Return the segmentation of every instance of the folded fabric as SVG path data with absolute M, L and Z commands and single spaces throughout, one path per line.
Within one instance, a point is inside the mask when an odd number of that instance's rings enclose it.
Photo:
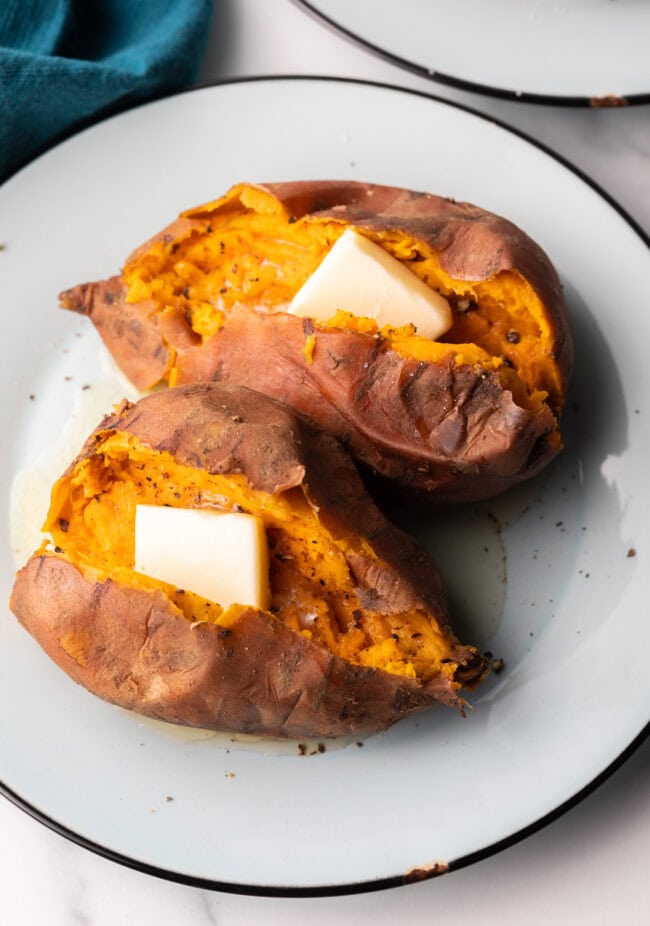
M 207 37 L 212 5 L 211 0 L 0 0 L 0 182 L 42 148 L 84 121 L 191 83 L 199 65 Z

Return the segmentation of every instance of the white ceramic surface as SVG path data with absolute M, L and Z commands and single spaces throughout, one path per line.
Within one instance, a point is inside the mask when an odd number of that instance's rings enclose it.
M 151 105 L 90 129 L 37 160 L 0 190 L 4 298 L 22 310 L 0 316 L 0 340 L 14 345 L 0 376 L 8 451 L 0 461 L 0 483 L 8 488 L 13 474 L 60 432 L 71 410 L 73 390 L 98 375 L 99 349 L 95 335 L 78 319 L 56 310 L 53 294 L 70 283 L 113 273 L 129 250 L 187 205 L 211 198 L 235 181 L 345 176 L 403 185 L 472 200 L 516 220 L 550 252 L 563 279 L 575 322 L 578 353 L 576 383 L 567 419 L 567 450 L 543 478 L 496 502 L 464 512 L 461 529 L 450 514 L 435 525 L 418 518 L 411 525 L 441 558 L 463 633 L 505 659 L 506 669 L 471 698 L 476 710 L 465 720 L 440 710 L 395 727 L 384 736 L 315 756 L 268 755 L 146 724 L 89 696 L 59 672 L 10 618 L 0 623 L 0 781 L 43 814 L 111 852 L 188 877 L 262 889 L 319 888 L 396 877 L 415 867 L 462 859 L 534 823 L 581 790 L 626 748 L 649 720 L 650 686 L 645 668 L 650 629 L 643 616 L 649 581 L 642 568 L 648 537 L 645 471 L 649 440 L 643 401 L 649 386 L 641 335 L 648 323 L 639 299 L 649 269 L 647 248 L 625 220 L 590 187 L 543 152 L 505 130 L 440 102 L 396 90 L 316 80 L 279 80 L 212 87 Z M 4 539 L 1 593 L 6 600 L 11 580 L 9 543 Z M 496 558 L 508 570 L 505 599 L 502 571 L 480 568 L 481 555 Z M 617 269 L 597 258 L 602 253 L 616 253 Z M 223 125 L 239 126 L 224 145 Z M 33 273 L 34 249 L 40 254 L 40 273 Z
M 399 3 L 385 0 L 305 0 L 304 5 L 363 43 L 410 68 L 458 86 L 522 97 L 589 99 L 606 96 L 630 97 L 650 95 L 650 66 L 646 48 L 650 31 L 650 4 L 643 0 L 566 0 L 560 3 L 550 0 L 403 0 Z

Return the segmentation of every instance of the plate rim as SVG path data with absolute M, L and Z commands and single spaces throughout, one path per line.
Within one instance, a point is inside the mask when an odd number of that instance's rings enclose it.
M 421 77 L 459 90 L 503 100 L 544 105 L 551 105 L 569 108 L 625 108 L 630 105 L 642 105 L 650 102 L 650 91 L 619 96 L 614 94 L 597 95 L 591 96 L 535 93 L 528 91 L 521 91 L 498 87 L 458 77 L 420 65 L 366 39 L 316 8 L 310 0 L 290 0 L 293 4 L 315 21 L 323 25 L 331 31 L 342 36 L 349 42 L 362 48 L 388 63 Z
M 249 896 L 304 898 L 353 895 L 406 886 L 459 870 L 488 858 L 522 841 L 561 817 L 595 791 L 623 765 L 650 735 L 650 719 L 626 747 L 596 776 L 573 795 L 546 814 L 507 836 L 478 850 L 449 861 L 443 870 L 418 870 L 377 879 L 333 885 L 297 886 L 252 885 L 195 876 L 147 863 L 97 843 L 60 823 L 19 795 L 0 780 L 0 795 L 33 819 L 69 841 L 99 856 L 133 870 L 165 880 L 197 888 Z M 529 143 L 558 162 L 585 183 L 617 213 L 650 249 L 650 236 L 632 216 L 600 185 L 569 160 L 545 144 L 506 122 L 461 103 L 443 98 L 432 93 L 383 82 L 329 75 L 291 74 L 268 75 L 253 75 L 200 82 L 184 88 L 100 114 L 66 131 L 23 161 L 0 185 L 0 192 L 4 183 L 38 158 L 81 132 L 113 117 L 163 100 L 209 88 L 248 83 L 268 83 L 278 81 L 313 81 L 367 86 L 421 97 L 468 113 L 500 128 Z M 292 0 L 301 4 L 305 0 Z
M 442 869 L 415 869 L 404 874 L 366 881 L 353 882 L 337 885 L 320 885 L 309 887 L 250 885 L 194 876 L 157 866 L 135 859 L 88 839 L 63 825 L 19 796 L 0 781 L 0 794 L 33 819 L 58 835 L 98 856 L 132 870 L 167 881 L 201 889 L 237 895 L 282 898 L 311 898 L 365 894 L 415 884 L 463 869 L 498 854 L 540 831 L 572 809 L 593 793 L 627 761 L 650 735 L 650 721 L 627 747 L 601 772 L 578 792 L 547 814 L 518 831 L 486 847 L 451 861 Z

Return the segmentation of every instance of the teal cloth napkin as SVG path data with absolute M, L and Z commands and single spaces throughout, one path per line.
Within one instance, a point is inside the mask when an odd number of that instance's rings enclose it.
M 193 82 L 208 34 L 212 0 L 0 0 L 0 181 L 44 147 L 90 119 L 122 109 L 138 101 L 158 96 Z

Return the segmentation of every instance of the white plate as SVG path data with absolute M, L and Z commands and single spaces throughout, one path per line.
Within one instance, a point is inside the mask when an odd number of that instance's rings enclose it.
M 64 286 L 114 273 L 129 250 L 187 206 L 212 198 L 240 179 L 359 178 L 468 199 L 512 218 L 548 249 L 563 279 L 575 323 L 578 371 L 567 418 L 567 449 L 542 478 L 496 501 L 435 518 L 414 517 L 412 526 L 440 556 L 461 634 L 505 660 L 506 668 L 471 697 L 475 709 L 464 719 L 442 708 L 398 725 L 384 735 L 315 755 L 279 754 L 142 721 L 91 696 L 56 669 L 7 611 L 0 623 L 0 781 L 18 804 L 79 841 L 129 864 L 173 878 L 251 892 L 342 892 L 400 883 L 407 871 L 440 863 L 456 867 L 493 851 L 580 794 L 640 736 L 650 718 L 649 526 L 647 469 L 650 323 L 645 304 L 650 262 L 644 241 L 620 212 L 576 173 L 512 131 L 434 98 L 392 88 L 336 80 L 279 78 L 213 86 L 144 106 L 88 129 L 33 162 L 0 190 L 2 394 L 2 598 L 6 601 L 12 580 L 7 501 L 11 479 L 61 433 L 81 386 L 102 380 L 99 340 L 87 322 L 56 309 L 56 294 Z
M 403 0 L 398 3 L 388 0 L 297 0 L 302 6 L 363 45 L 402 66 L 440 82 L 481 93 L 540 102 L 587 105 L 602 98 L 617 98 L 624 102 L 650 102 L 650 66 L 647 47 L 650 30 L 650 4 L 645 0 L 528 0 Z

